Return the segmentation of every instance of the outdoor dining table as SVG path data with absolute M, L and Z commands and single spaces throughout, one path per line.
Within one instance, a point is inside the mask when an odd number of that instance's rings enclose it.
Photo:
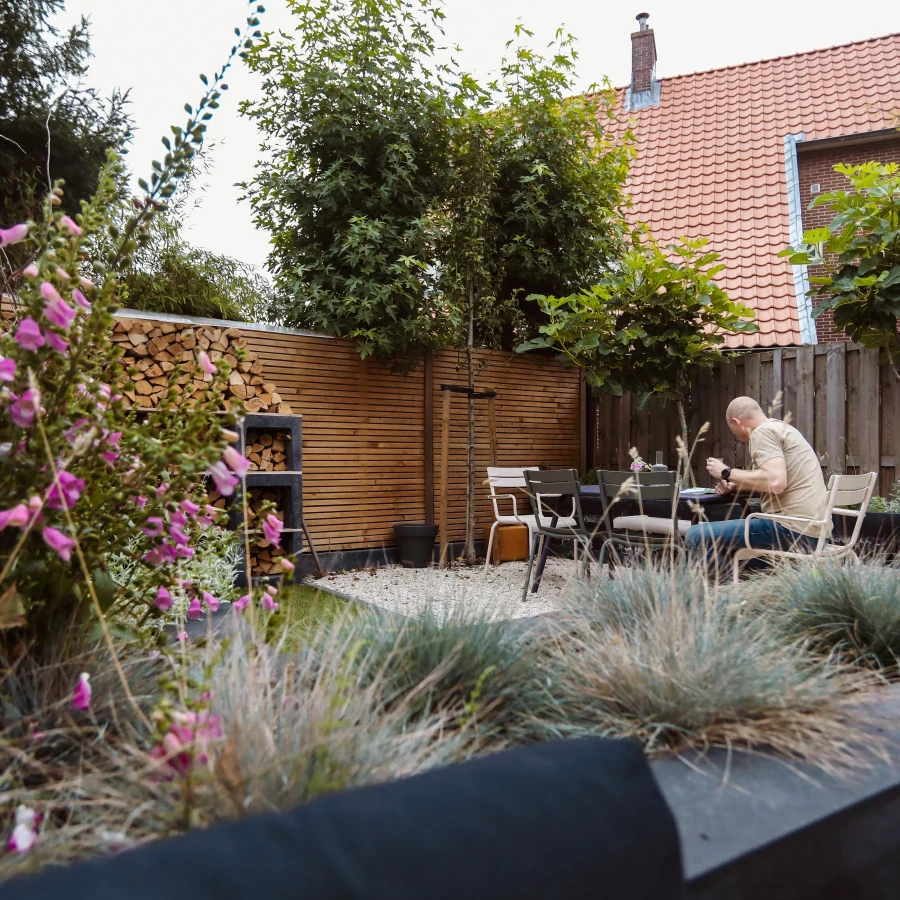
M 724 521 L 736 518 L 743 518 L 752 511 L 758 511 L 757 501 L 750 495 L 720 495 L 710 488 L 701 492 L 689 488 L 681 491 L 677 511 L 678 518 L 689 518 L 694 524 L 701 519 L 711 521 Z M 599 485 L 581 485 L 578 491 L 583 513 L 590 517 L 603 518 L 603 509 Z M 538 590 L 550 548 L 550 541 L 545 539 L 531 588 L 532 594 Z M 671 508 L 668 501 L 643 501 L 643 511 L 649 515 L 668 517 Z M 629 515 L 637 511 L 637 500 L 622 499 L 616 502 L 617 515 Z M 557 516 L 551 517 L 551 525 L 556 526 Z

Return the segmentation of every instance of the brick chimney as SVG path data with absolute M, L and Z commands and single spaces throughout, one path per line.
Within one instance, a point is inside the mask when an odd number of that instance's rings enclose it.
M 632 74 L 631 83 L 626 93 L 626 108 L 633 110 L 660 105 L 660 86 L 655 74 L 657 56 L 654 33 L 648 26 L 649 13 L 641 13 L 636 16 L 639 26 L 639 30 L 631 34 L 632 48 Z
M 653 29 L 648 27 L 647 21 L 649 17 L 649 13 L 641 13 L 636 16 L 639 26 L 639 30 L 631 34 L 632 48 L 632 70 L 631 89 L 632 93 L 640 93 L 651 90 L 655 75 L 655 66 L 657 59 L 657 54 Z

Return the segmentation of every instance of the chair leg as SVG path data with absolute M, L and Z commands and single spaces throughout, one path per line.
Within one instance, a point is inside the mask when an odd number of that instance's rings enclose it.
M 500 522 L 495 521 L 492 526 L 489 535 L 489 540 L 486 554 L 486 558 L 484 572 L 483 574 L 486 575 L 490 565 L 492 546 L 496 529 Z
M 589 544 L 585 543 L 581 571 L 581 576 L 582 580 L 589 580 L 590 572 L 590 563 L 591 557 Z
M 529 557 L 522 599 L 523 602 L 527 601 L 528 593 L 535 556 L 535 546 L 537 542 L 538 535 L 534 535 L 531 540 L 529 550 Z

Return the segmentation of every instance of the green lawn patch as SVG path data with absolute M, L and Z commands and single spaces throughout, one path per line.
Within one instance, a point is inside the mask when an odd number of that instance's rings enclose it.
M 288 632 L 288 645 L 293 648 L 310 639 L 320 629 L 342 619 L 351 619 L 357 616 L 360 608 L 357 604 L 307 584 L 301 584 L 293 587 L 279 599 L 283 606 L 284 619 Z

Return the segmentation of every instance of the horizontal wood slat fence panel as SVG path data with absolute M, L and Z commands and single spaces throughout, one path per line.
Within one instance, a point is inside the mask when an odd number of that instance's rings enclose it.
M 816 450 L 826 479 L 833 471 L 852 473 L 879 472 L 878 492 L 885 496 L 900 473 L 900 385 L 890 365 L 879 365 L 879 351 L 848 342 L 735 354 L 725 363 L 696 377 L 687 410 L 692 444 L 705 421 L 710 429 L 700 437 L 692 454 L 692 466 L 702 486 L 708 483 L 704 462 L 708 456 L 720 457 L 738 467 L 747 465 L 746 447 L 734 439 L 724 421 L 728 401 L 738 395 L 753 396 L 773 417 L 786 418 L 802 432 Z M 661 449 L 670 468 L 676 466 L 679 428 L 674 406 L 654 401 L 640 408 L 636 400 L 629 395 L 619 398 L 598 396 L 593 402 L 592 466 L 622 470 L 630 464 L 629 449 L 635 447 L 643 459 L 653 463 L 656 451 Z
M 482 526 L 493 523 L 493 514 L 484 482 L 487 466 L 521 467 L 538 465 L 556 468 L 578 467 L 580 456 L 580 376 L 577 370 L 562 368 L 550 358 L 536 355 L 515 355 L 494 351 L 475 353 L 480 370 L 475 380 L 476 391 L 496 390 L 497 461 L 490 460 L 488 400 L 476 400 L 476 537 L 480 539 Z M 465 537 L 467 396 L 453 393 L 451 397 L 449 464 L 448 540 L 461 540 Z M 442 384 L 466 385 L 465 361 L 452 351 L 435 355 L 433 366 L 433 452 L 436 461 L 435 478 L 439 479 L 442 432 Z M 435 497 L 439 496 L 440 484 L 435 484 Z
M 353 342 L 297 335 L 245 331 L 247 346 L 259 356 L 268 379 L 277 384 L 280 394 L 303 419 L 304 515 L 320 552 L 394 545 L 393 523 L 424 522 L 437 515 L 430 507 L 439 495 L 442 402 L 440 384 L 465 384 L 466 376 L 455 351 L 436 353 L 427 371 L 432 402 L 426 405 L 426 373 L 422 368 L 408 376 L 391 373 L 388 366 L 369 360 L 361 361 Z M 492 351 L 476 353 L 479 366 L 475 389 L 496 391 L 495 412 L 499 465 L 578 467 L 580 456 L 580 377 L 578 371 L 562 368 L 550 357 L 536 354 L 521 356 Z M 448 526 L 449 540 L 462 540 L 465 527 L 466 396 L 454 393 L 451 403 Z M 484 480 L 491 461 L 487 400 L 476 401 L 476 452 L 477 530 L 493 521 Z M 426 457 L 426 432 L 431 438 L 431 457 Z M 433 489 L 426 485 L 426 472 L 432 473 Z M 426 429 L 426 407 L 431 414 L 431 429 Z

